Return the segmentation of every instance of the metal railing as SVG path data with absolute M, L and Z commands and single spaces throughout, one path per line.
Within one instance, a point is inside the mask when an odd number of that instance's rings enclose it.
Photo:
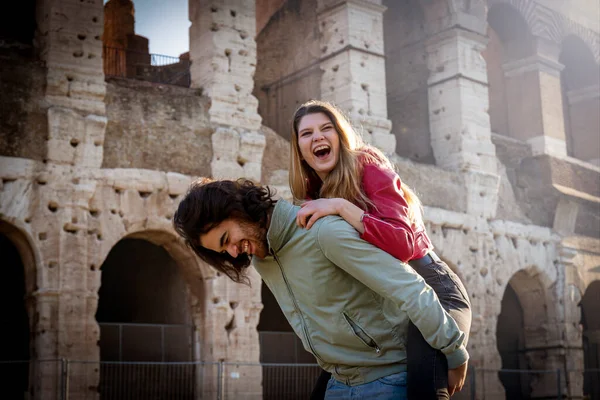
M 148 53 L 127 49 L 103 46 L 103 63 L 105 76 L 110 77 L 118 77 L 135 79 L 158 83 L 189 87 L 190 85 L 190 60 L 182 57 L 175 57 L 158 54 Z
M 0 381 L 2 385 L 2 398 L 109 400 L 186 400 L 191 399 L 229 400 L 238 399 L 291 400 L 308 398 L 321 371 L 317 364 L 283 364 L 215 362 L 135 362 L 79 361 L 61 360 L 17 361 L 0 361 Z M 563 399 L 566 394 L 563 385 L 565 377 L 563 370 L 503 370 L 472 368 L 462 391 L 452 398 L 458 400 L 480 400 L 502 398 L 530 398 Z M 584 371 L 567 371 L 570 377 L 585 380 L 588 384 L 583 393 L 584 399 L 599 399 L 600 369 L 589 369 Z M 529 393 L 532 387 L 537 387 L 537 393 Z
M 99 324 L 101 335 L 100 346 L 103 360 L 108 361 L 193 361 L 193 339 L 194 329 L 193 325 L 183 324 L 159 324 L 137 323 L 113 323 L 101 322 Z

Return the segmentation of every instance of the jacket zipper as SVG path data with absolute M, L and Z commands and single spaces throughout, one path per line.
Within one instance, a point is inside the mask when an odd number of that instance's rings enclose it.
M 310 339 L 303 315 L 301 312 L 294 295 L 290 287 L 289 283 L 278 258 L 275 252 L 271 250 L 276 261 L 279 267 L 287 289 L 293 302 L 295 308 L 301 320 L 302 327 L 308 344 L 315 357 L 319 359 L 321 362 L 325 363 L 322 358 L 318 354 L 311 343 Z
M 355 322 L 344 312 L 342 314 L 352 329 L 354 333 L 364 344 L 373 349 L 374 349 L 377 354 L 380 354 L 381 350 L 375 341 L 370 335 L 366 333 L 366 331 Z

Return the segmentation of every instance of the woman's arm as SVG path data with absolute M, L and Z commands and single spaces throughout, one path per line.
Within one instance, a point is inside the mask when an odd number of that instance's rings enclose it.
M 414 235 L 408 212 L 408 205 L 403 195 L 400 178 L 394 171 L 371 164 L 366 164 L 363 169 L 362 187 L 365 193 L 374 206 L 372 213 L 366 213 L 357 206 L 347 200 L 338 198 L 312 200 L 301 205 L 302 209 L 298 212 L 297 221 L 299 226 L 309 229 L 319 218 L 328 215 L 339 215 L 357 230 L 363 239 L 405 262 L 411 259 L 414 252 Z
M 404 262 L 410 261 L 414 253 L 415 240 L 412 223 L 409 216 L 409 207 L 403 193 L 401 181 L 398 175 L 392 170 L 372 164 L 364 165 L 362 183 L 365 194 L 375 207 L 363 217 L 364 232 L 361 233 L 361 238 L 378 247 Z
M 324 198 L 311 201 L 301 204 L 301 209 L 297 215 L 297 222 L 298 226 L 310 229 L 317 220 L 328 215 L 339 215 L 357 230 L 361 235 L 364 231 L 364 226 L 362 220 L 364 212 L 361 208 L 342 198 Z

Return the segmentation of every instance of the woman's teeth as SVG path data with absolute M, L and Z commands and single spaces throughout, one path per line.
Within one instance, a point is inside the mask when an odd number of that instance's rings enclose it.
M 330 147 L 326 145 L 320 145 L 313 150 L 313 153 L 316 157 L 321 158 L 325 157 L 326 156 L 330 153 Z

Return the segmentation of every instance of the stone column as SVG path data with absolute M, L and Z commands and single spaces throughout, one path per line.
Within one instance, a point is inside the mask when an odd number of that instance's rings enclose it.
M 511 136 L 527 142 L 531 145 L 533 156 L 545 154 L 557 157 L 563 157 L 567 156 L 564 123 L 560 75 L 564 66 L 558 62 L 558 46 L 547 42 L 540 38 L 536 38 L 537 44 L 536 54 L 519 60 L 507 62 L 502 66 L 505 72 L 506 94 L 508 113 L 509 129 Z
M 244 176 L 260 182 L 261 162 L 266 140 L 259 132 L 261 118 L 258 112 L 258 101 L 252 94 L 254 82 L 253 78 L 256 65 L 255 19 L 255 2 L 240 0 L 190 0 L 189 5 L 189 18 L 192 23 L 190 30 L 191 85 L 212 100 L 208 114 L 215 131 L 212 138 L 213 156 L 211 164 L 213 178 L 236 178 Z
M 87 208 L 95 184 L 83 176 L 89 176 L 89 170 L 100 168 L 102 162 L 106 115 L 104 99 L 105 87 L 102 60 L 103 2 L 60 1 L 43 0 L 37 3 L 37 50 L 47 69 L 45 95 L 43 100 L 48 116 L 47 150 L 44 171 L 40 171 L 36 183 L 41 201 L 32 216 L 31 225 L 40 242 L 41 257 L 38 267 L 38 291 L 33 294 L 39 318 L 35 327 L 36 359 L 62 359 L 95 361 L 99 359 L 99 330 L 95 320 L 99 272 L 90 268 L 88 259 Z M 91 398 L 97 395 L 99 372 L 98 366 L 93 364 L 72 365 L 70 372 L 69 396 Z M 57 385 L 60 367 L 44 362 L 33 379 L 38 388 L 35 392 L 40 398 L 52 399 L 60 393 L 52 388 Z M 88 287 L 88 279 L 97 283 Z
M 38 4 L 38 37 L 40 57 L 47 67 L 47 75 L 45 99 L 48 105 L 48 143 L 47 162 L 80 167 L 100 168 L 102 162 L 104 134 L 106 123 L 106 114 L 104 101 L 105 87 L 102 60 L 102 47 L 103 11 L 102 4 L 91 2 L 57 2 L 46 0 Z
M 600 85 L 594 85 L 580 89 L 569 91 L 567 94 L 569 114 L 569 122 L 572 147 L 571 149 L 573 157 L 592 163 L 600 167 L 600 140 L 599 136 L 600 128 Z
M 582 333 L 580 304 L 582 299 L 582 294 L 579 288 L 580 276 L 580 267 L 575 263 L 575 259 L 578 254 L 578 249 L 571 247 L 562 241 L 558 249 L 559 260 L 558 268 L 564 270 L 564 285 L 556 285 L 563 290 L 558 293 L 564 300 L 563 312 L 564 316 L 558 330 L 559 334 L 564 341 L 564 349 L 555 351 L 562 356 L 558 368 L 569 371 L 582 371 L 584 367 L 584 355 L 582 347 L 583 340 Z M 562 387 L 567 398 L 580 398 L 583 394 L 583 375 L 578 372 L 572 372 L 563 377 Z M 559 300 L 557 306 L 561 306 Z
M 481 53 L 487 41 L 484 35 L 487 23 L 469 15 L 456 15 L 455 20 L 472 21 L 469 29 L 454 25 L 431 36 L 426 44 L 430 74 L 428 81 L 429 116 L 432 148 L 437 165 L 442 168 L 465 171 L 465 184 L 468 192 L 467 203 L 467 213 L 481 217 L 490 218 L 495 216 L 499 181 L 496 164 L 495 147 L 491 140 L 491 130 L 488 110 L 489 102 L 486 65 Z
M 395 136 L 391 134 L 391 123 L 387 116 L 387 106 L 383 30 L 383 13 L 386 8 L 381 5 L 381 1 L 358 1 L 318 0 L 318 24 L 321 35 L 321 53 L 320 67 L 323 72 L 321 83 L 321 98 L 332 102 L 343 109 L 359 131 L 361 126 L 364 139 L 389 154 L 395 152 Z

